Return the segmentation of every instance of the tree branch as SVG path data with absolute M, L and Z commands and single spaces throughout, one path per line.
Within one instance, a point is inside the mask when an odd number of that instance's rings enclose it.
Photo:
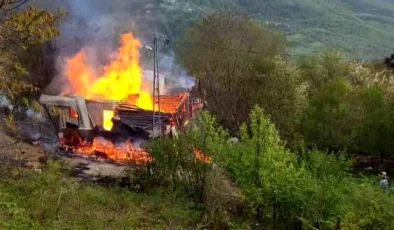
M 29 0 L 1 0 L 0 3 L 0 10 L 2 10 L 4 12 L 8 12 L 16 10 L 28 1 Z

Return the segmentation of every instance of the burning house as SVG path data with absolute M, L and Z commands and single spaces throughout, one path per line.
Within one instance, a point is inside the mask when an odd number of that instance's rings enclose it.
M 160 99 L 161 108 L 160 112 L 152 113 L 154 111 L 144 110 L 128 101 L 139 96 L 137 95 L 130 95 L 128 99 L 116 102 L 110 101 L 91 100 L 76 96 L 56 96 L 42 95 L 40 99 L 40 103 L 49 109 L 51 118 L 54 122 L 59 134 L 63 147 L 80 154 L 99 154 L 100 157 L 118 160 L 142 157 L 146 160 L 146 156 L 141 149 L 141 144 L 147 141 L 151 138 L 159 136 L 170 136 L 174 135 L 174 130 L 179 131 L 187 124 L 201 106 L 202 105 L 192 100 L 189 91 L 175 95 L 162 95 Z M 161 119 L 156 119 L 156 124 L 153 123 L 153 115 Z
M 83 50 L 66 61 L 65 73 L 70 84 L 63 94 L 55 96 L 47 95 L 42 95 L 39 102 L 46 107 L 58 133 L 63 148 L 72 152 L 82 154 L 94 155 L 115 160 L 125 160 L 132 159 L 136 161 L 149 161 L 149 156 L 140 146 L 151 138 L 159 136 L 169 136 L 176 135 L 176 132 L 181 130 L 202 106 L 197 99 L 192 98 L 190 90 L 172 95 L 160 95 L 159 103 L 154 103 L 150 91 L 146 87 L 147 83 L 143 76 L 142 70 L 139 64 L 139 49 L 143 45 L 129 33 L 121 36 L 122 45 L 113 56 L 110 63 L 104 67 L 101 75 L 97 76 L 96 71 L 87 64 L 87 58 Z

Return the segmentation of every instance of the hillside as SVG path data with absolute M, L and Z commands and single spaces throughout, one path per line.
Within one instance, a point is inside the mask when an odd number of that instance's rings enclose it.
M 118 32 L 130 30 L 147 40 L 151 38 L 155 30 L 162 32 L 172 39 L 177 39 L 181 38 L 186 29 L 190 28 L 194 21 L 204 15 L 216 10 L 223 10 L 247 14 L 272 27 L 283 32 L 288 36 L 289 52 L 295 55 L 312 55 L 330 47 L 339 49 L 355 58 L 366 59 L 380 59 L 394 52 L 394 0 L 388 0 L 255 0 L 147 0 L 143 1 L 135 0 L 126 1 L 122 0 L 114 0 L 110 2 L 102 0 L 91 0 L 81 1 L 73 0 L 66 3 L 62 1 L 31 0 L 30 3 L 49 10 L 60 7 L 71 13 L 73 20 L 73 26 L 81 21 L 94 26 L 107 26 Z M 70 36 L 80 37 L 89 32 L 83 27 L 84 33 L 80 33 L 79 30 L 71 30 L 74 26 L 61 28 L 63 32 Z M 96 31 L 92 35 L 97 36 Z M 73 42 L 70 46 L 76 46 Z
M 381 58 L 391 53 L 394 48 L 393 39 L 394 41 L 394 2 L 390 0 L 334 0 L 330 1 L 324 0 L 277 0 L 273 1 L 249 0 L 165 0 L 161 4 L 167 16 L 169 33 L 179 33 L 189 25 L 190 21 L 200 15 L 213 10 L 230 10 L 236 12 L 241 12 L 253 15 L 263 22 L 282 31 L 287 35 L 291 54 L 298 55 L 311 55 L 329 47 L 337 48 L 356 58 L 369 59 Z

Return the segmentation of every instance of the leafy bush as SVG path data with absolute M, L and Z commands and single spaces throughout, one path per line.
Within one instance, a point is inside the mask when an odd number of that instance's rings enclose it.
M 179 140 L 173 139 L 167 139 L 153 142 L 149 147 L 149 151 L 152 156 L 154 161 L 149 164 L 149 175 L 148 179 L 151 185 L 170 187 L 174 189 L 182 189 L 186 191 L 186 193 L 192 193 L 193 195 L 198 197 L 202 195 L 201 191 L 203 184 L 202 185 L 203 173 L 203 164 L 197 161 L 193 153 L 193 147 L 191 142 L 184 136 L 180 136 Z
M 180 135 L 177 139 L 167 139 L 155 140 L 148 146 L 148 150 L 154 159 L 148 166 L 149 173 L 148 180 L 148 186 L 159 186 L 169 188 L 177 192 L 181 191 L 187 196 L 191 196 L 195 198 L 205 210 L 201 223 L 200 228 L 208 227 L 216 229 L 225 229 L 231 226 L 240 224 L 232 219 L 234 213 L 242 206 L 241 191 L 228 179 L 226 174 L 221 170 L 227 166 L 223 160 L 226 156 L 226 152 L 230 147 L 227 141 L 228 135 L 224 129 L 217 125 L 215 117 L 206 112 L 203 112 L 194 118 L 185 131 L 185 133 Z M 214 160 L 214 164 L 204 163 L 195 156 L 195 149 L 201 150 L 205 156 Z
M 269 118 L 260 107 L 256 107 L 251 113 L 249 123 L 243 126 L 241 143 L 232 146 L 232 151 L 227 153 L 227 172 L 242 190 L 245 197 L 244 201 L 253 209 L 249 210 L 259 217 L 262 222 L 274 225 L 296 226 L 300 216 L 316 227 L 321 228 L 332 227 L 335 223 L 336 217 L 341 214 L 342 206 L 345 201 L 344 195 L 349 192 L 348 183 L 350 179 L 349 173 L 351 162 L 345 159 L 343 155 L 335 156 L 316 151 L 308 151 L 299 156 L 288 151 L 280 140 L 278 133 Z
M 148 166 L 149 175 L 148 178 L 150 185 L 157 186 L 164 186 L 173 188 L 173 190 L 182 189 L 203 201 L 203 195 L 205 187 L 206 173 L 212 169 L 212 165 L 204 163 L 196 158 L 195 153 L 196 149 L 201 150 L 206 157 L 221 158 L 220 154 L 221 150 L 225 144 L 227 133 L 216 123 L 215 118 L 208 113 L 202 112 L 199 116 L 195 117 L 188 127 L 185 134 L 176 139 L 169 139 L 155 140 L 148 146 L 148 150 L 154 160 Z
M 208 173 L 207 177 L 206 200 L 206 210 L 204 219 L 202 223 L 206 223 L 214 229 L 225 229 L 234 224 L 238 224 L 234 220 L 234 215 L 239 213 L 242 208 L 242 194 L 239 188 L 238 188 L 230 181 L 222 170 L 218 169 L 219 170 L 214 170 Z
M 352 180 L 350 178 L 350 171 L 351 161 L 345 159 L 344 155 L 334 156 L 336 155 L 328 155 L 325 153 L 317 151 L 308 151 L 301 156 L 299 160 L 307 172 L 309 180 L 307 184 L 308 188 L 303 188 L 304 204 L 304 217 L 308 218 L 311 223 L 320 228 L 323 226 L 333 226 L 338 215 L 341 215 L 342 209 L 342 204 L 347 202 L 345 194 L 349 193 L 350 189 L 349 184 Z
M 353 187 L 350 194 L 347 197 L 347 207 L 346 214 L 344 217 L 343 225 L 344 229 L 352 229 L 356 230 L 366 229 L 377 230 L 383 229 L 387 230 L 394 229 L 394 199 L 393 195 L 382 191 L 377 185 L 366 179 L 357 183 L 354 182 L 349 184 L 349 187 Z

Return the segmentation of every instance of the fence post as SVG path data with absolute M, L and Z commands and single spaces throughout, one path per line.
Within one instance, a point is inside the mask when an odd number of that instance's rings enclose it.
M 302 218 L 303 220 L 303 213 L 304 209 L 302 206 L 300 212 L 301 212 L 300 215 L 301 219 L 300 220 L 300 228 L 298 229 L 302 230 L 303 228 L 303 223 Z
M 341 221 L 341 217 L 339 215 L 337 218 L 337 222 L 335 226 L 334 230 L 340 230 L 341 229 L 340 225 Z

